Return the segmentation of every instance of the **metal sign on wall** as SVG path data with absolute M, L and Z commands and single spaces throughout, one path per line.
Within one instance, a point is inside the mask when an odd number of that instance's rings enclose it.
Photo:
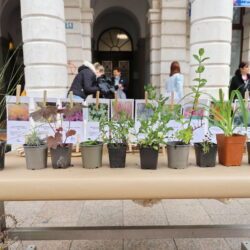
M 234 0 L 234 7 L 250 7 L 250 0 Z

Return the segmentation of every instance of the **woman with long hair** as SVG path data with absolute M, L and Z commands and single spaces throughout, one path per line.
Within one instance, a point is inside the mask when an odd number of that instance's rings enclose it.
M 180 70 L 180 65 L 178 61 L 173 61 L 171 64 L 170 69 L 170 73 L 169 78 L 167 78 L 165 83 L 166 87 L 166 96 L 170 96 L 172 91 L 174 94 L 175 99 L 179 99 L 183 98 L 183 86 L 184 78 Z
M 239 90 L 243 98 L 244 98 L 245 93 L 247 90 L 250 91 L 250 86 L 249 63 L 247 62 L 241 62 L 232 79 L 230 85 L 229 92 L 229 96 L 230 96 L 233 90 Z

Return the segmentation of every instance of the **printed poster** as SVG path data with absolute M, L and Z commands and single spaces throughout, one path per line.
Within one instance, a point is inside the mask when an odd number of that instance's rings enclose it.
M 29 106 L 29 98 L 25 97 L 20 97 L 20 103 L 16 104 L 16 97 L 14 96 L 8 96 L 6 97 L 7 109 L 7 143 L 10 144 L 19 144 L 21 145 L 25 143 L 25 135 L 29 134 L 30 132 L 30 127 Z
M 87 108 L 85 112 L 86 112 L 86 116 L 85 116 L 87 121 L 86 124 L 87 129 L 86 130 L 86 136 L 85 140 L 91 139 L 92 140 L 101 140 L 100 136 L 99 123 L 101 120 L 106 118 L 109 119 L 110 105 L 110 100 L 108 99 L 99 99 L 99 104 L 97 109 L 96 103 L 96 99 L 90 99 L 87 101 L 88 109 Z

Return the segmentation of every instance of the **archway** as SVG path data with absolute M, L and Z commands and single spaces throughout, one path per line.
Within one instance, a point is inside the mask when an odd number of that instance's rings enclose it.
M 123 75 L 125 74 L 129 83 L 129 88 L 127 94 L 128 98 L 144 98 L 144 88 L 146 71 L 145 58 L 145 37 L 141 38 L 141 33 L 140 24 L 135 15 L 127 9 L 122 7 L 111 7 L 101 12 L 94 21 L 93 32 L 92 50 L 93 54 L 93 61 L 98 61 L 105 65 L 109 75 L 114 67 L 119 67 L 122 69 Z M 104 52 L 99 46 L 102 39 L 103 35 L 109 36 L 112 34 L 117 37 L 119 34 L 121 39 L 116 39 L 116 41 L 121 44 L 124 38 L 125 42 L 132 44 L 124 49 L 125 48 L 114 48 L 112 44 L 112 40 L 109 39 L 109 44 Z M 116 36 L 114 31 L 117 31 Z

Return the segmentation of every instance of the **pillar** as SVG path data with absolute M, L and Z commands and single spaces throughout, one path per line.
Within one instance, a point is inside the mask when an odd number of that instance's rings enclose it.
M 150 28 L 150 82 L 151 84 L 159 89 L 160 87 L 160 63 L 161 57 L 160 53 L 161 39 L 161 14 L 159 1 L 153 1 L 153 4 L 151 9 L 149 9 L 148 16 L 148 20 Z
M 244 61 L 249 62 L 250 60 L 250 9 L 248 8 L 246 8 L 245 14 L 243 18 L 243 27 L 244 25 L 243 34 L 243 40 L 242 57 L 242 61 Z
M 197 64 L 192 55 L 198 53 L 199 48 L 204 48 L 206 57 L 207 56 L 211 58 L 205 62 L 206 69 L 202 76 L 208 80 L 205 91 L 215 96 L 218 96 L 218 88 L 222 88 L 227 97 L 230 78 L 231 45 L 232 31 L 233 1 L 234 0 L 221 1 L 223 0 L 195 0 L 192 2 L 191 15 L 191 24 L 190 47 L 190 86 L 196 84 L 191 80 L 196 77 L 195 71 Z
M 181 73 L 184 74 L 184 79 L 188 82 L 189 67 L 187 65 L 187 5 L 188 7 L 187 0 L 162 0 L 161 13 L 161 68 L 160 91 L 163 95 L 166 92 L 165 83 L 166 78 L 169 77 L 170 70 L 170 66 L 172 61 L 179 61 L 181 68 Z
M 41 1 L 27 0 L 21 0 L 22 33 L 23 37 L 23 46 L 25 70 L 25 79 L 27 94 L 28 96 L 37 97 L 43 97 L 43 90 L 47 90 L 48 94 L 48 97 L 66 97 L 67 88 L 67 64 L 66 47 L 65 30 L 64 7 L 64 0 L 45 0 Z

